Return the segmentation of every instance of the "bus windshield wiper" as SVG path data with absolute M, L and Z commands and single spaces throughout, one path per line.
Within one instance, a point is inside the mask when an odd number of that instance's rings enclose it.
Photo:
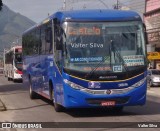
M 128 73 L 128 69 L 125 65 L 125 63 L 121 55 L 117 49 L 116 48 L 113 42 L 113 39 L 112 41 L 111 39 L 109 48 L 110 60 L 110 68 L 111 66 L 111 52 L 115 53 L 119 58 L 120 59 L 125 70 L 127 74 L 128 75 L 127 71 Z M 104 62 L 102 61 L 98 63 L 95 68 L 92 69 L 89 73 L 85 75 L 85 78 L 90 77 L 94 74 L 95 70 Z M 104 56 L 104 61 L 108 59 L 108 56 L 106 56 L 105 58 Z
M 85 75 L 85 78 L 87 78 L 91 76 L 94 74 L 94 72 L 97 68 L 100 67 L 101 64 L 106 60 L 108 59 L 108 56 L 104 57 L 104 61 L 101 61 L 90 72 Z M 110 65 L 111 65 L 111 64 Z M 111 66 L 110 67 L 111 67 Z
M 100 61 L 90 72 L 85 75 L 85 78 L 91 77 L 94 73 L 97 68 L 100 67 L 101 64 L 107 60 L 110 59 L 110 66 L 111 68 L 111 44 L 109 44 L 109 54 L 110 56 L 106 56 L 105 55 L 104 60 Z

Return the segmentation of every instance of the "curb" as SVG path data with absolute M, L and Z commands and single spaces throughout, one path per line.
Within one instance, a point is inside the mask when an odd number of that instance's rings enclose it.
M 4 104 L 1 100 L 0 98 L 0 111 L 6 111 L 6 108 Z

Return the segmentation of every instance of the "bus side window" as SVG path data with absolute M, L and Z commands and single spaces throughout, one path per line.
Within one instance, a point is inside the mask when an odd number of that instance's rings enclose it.
M 33 36 L 33 40 L 32 45 L 33 43 L 33 49 L 32 47 L 33 51 L 32 55 L 34 55 L 38 54 L 38 48 L 37 35 L 37 31 L 34 31 Z
M 41 31 L 41 43 L 40 54 L 45 54 L 45 26 L 42 26 Z
M 35 37 L 36 35 L 35 40 L 35 44 L 37 48 L 36 49 L 36 54 L 39 54 L 40 50 L 41 43 L 40 36 L 40 29 L 39 27 L 36 31 L 36 33 Z
M 49 27 L 45 30 L 45 36 L 46 50 L 47 55 L 48 54 L 53 52 L 53 49 L 52 46 L 53 48 L 52 44 L 53 46 L 52 41 L 52 29 L 53 28 Z
M 13 52 L 10 53 L 11 59 L 11 63 L 13 66 L 13 62 L 14 56 Z

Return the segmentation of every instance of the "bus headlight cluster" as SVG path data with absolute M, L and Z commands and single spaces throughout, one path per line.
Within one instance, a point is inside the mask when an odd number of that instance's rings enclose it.
M 134 89 L 139 87 L 139 86 L 143 85 L 146 79 L 147 78 L 143 78 L 143 79 L 132 85 L 126 88 L 118 89 L 111 89 L 111 94 L 123 94 L 128 92 Z
M 83 87 L 70 81 L 66 79 L 64 79 L 64 82 L 73 88 L 78 90 L 85 89 Z
M 64 82 L 70 86 L 71 87 L 77 90 L 82 90 L 80 91 L 86 92 L 92 94 L 98 94 L 96 95 L 103 94 L 109 95 L 118 94 L 123 94 L 128 92 L 134 89 L 134 88 L 138 88 L 139 86 L 143 85 L 146 80 L 146 78 L 143 78 L 143 79 L 134 84 L 133 85 L 126 88 L 118 89 L 109 89 L 110 90 L 110 94 L 105 93 L 109 90 L 107 89 L 103 90 L 94 90 L 85 88 L 81 86 L 70 81 L 66 79 L 64 79 Z
M 146 81 L 146 77 L 144 78 L 131 86 L 129 87 L 131 88 L 135 88 L 140 86 Z

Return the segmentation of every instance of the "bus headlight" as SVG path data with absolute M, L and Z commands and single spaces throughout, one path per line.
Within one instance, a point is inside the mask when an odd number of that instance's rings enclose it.
M 147 77 L 144 78 L 131 86 L 129 87 L 132 88 L 136 88 L 140 86 L 145 82 L 146 78 Z
M 83 87 L 70 81 L 66 79 L 64 79 L 64 82 L 70 86 L 71 87 L 78 90 L 85 89 Z

